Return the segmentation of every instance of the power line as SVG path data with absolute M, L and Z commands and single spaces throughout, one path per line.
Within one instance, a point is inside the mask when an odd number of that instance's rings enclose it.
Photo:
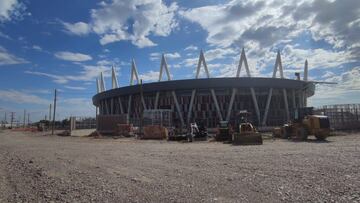
M 52 104 L 50 104 L 49 109 L 49 118 L 48 116 L 50 122 L 51 120 L 51 116 Z

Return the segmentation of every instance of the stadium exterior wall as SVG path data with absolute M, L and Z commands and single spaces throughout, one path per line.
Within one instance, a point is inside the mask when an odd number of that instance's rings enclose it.
M 305 81 L 275 78 L 257 78 L 241 77 L 239 78 L 217 78 L 197 79 L 166 81 L 143 84 L 140 89 L 140 85 L 135 85 L 112 89 L 95 95 L 93 98 L 93 103 L 99 110 L 99 115 L 114 114 L 120 114 L 124 113 L 128 114 L 130 120 L 137 121 L 140 117 L 140 112 L 144 109 L 171 109 L 173 112 L 173 124 L 178 127 L 182 126 L 181 117 L 185 126 L 188 122 L 199 121 L 203 122 L 209 127 L 215 127 L 220 120 L 226 120 L 230 104 L 233 89 L 236 89 L 235 98 L 230 113 L 229 122 L 235 124 L 237 119 L 235 114 L 242 110 L 246 110 L 252 113 L 251 121 L 258 125 L 279 125 L 287 120 L 286 110 L 283 90 L 285 89 L 289 112 L 290 119 L 294 108 L 306 106 L 306 98 L 314 95 L 314 84 Z M 266 122 L 263 123 L 270 88 L 274 88 L 273 89 Z M 255 90 L 255 94 L 260 114 L 260 118 L 256 113 L 255 105 L 251 93 L 251 88 Z M 211 88 L 215 93 L 221 116 L 217 112 L 216 105 L 211 94 Z M 194 89 L 196 90 L 196 95 L 193 102 L 192 110 L 190 110 L 191 96 Z M 178 113 L 175 100 L 171 92 L 175 93 L 181 113 Z M 157 107 L 155 105 L 157 92 L 160 92 Z M 143 102 L 140 96 L 141 88 L 143 92 Z

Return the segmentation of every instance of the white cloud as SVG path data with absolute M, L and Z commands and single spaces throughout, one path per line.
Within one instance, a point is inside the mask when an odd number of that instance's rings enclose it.
M 191 45 L 187 47 L 183 50 L 188 51 L 194 51 L 198 50 L 198 47 L 194 46 L 195 45 Z
M 314 96 L 310 97 L 309 101 L 310 105 L 315 106 L 319 106 L 323 104 L 331 104 L 354 103 L 359 103 L 360 101 L 358 96 L 360 93 L 360 67 L 354 67 L 354 68 L 341 74 L 337 75 L 330 74 L 331 76 L 327 77 L 326 81 L 331 82 L 335 82 L 338 84 L 331 85 L 327 85 L 321 84 L 316 86 L 316 93 Z M 344 98 L 347 100 L 344 102 Z
M 204 53 L 205 59 L 207 63 L 217 60 L 231 60 L 238 55 L 240 55 L 240 52 L 234 49 L 230 48 L 215 48 L 213 49 L 212 49 L 204 51 Z M 196 67 L 199 59 L 199 54 L 197 57 L 193 57 L 184 59 L 179 65 L 182 65 L 186 67 Z
M 21 104 L 31 104 L 46 105 L 52 102 L 42 98 L 41 98 L 35 95 L 19 91 L 9 89 L 11 90 L 0 90 L 0 100 L 10 102 Z
M 105 77 L 109 77 L 111 73 L 111 68 L 110 66 L 94 65 L 84 65 L 82 70 L 79 75 L 70 75 L 66 76 L 67 79 L 75 81 L 94 81 L 96 77 L 98 77 L 101 72 L 103 72 L 104 76 Z
M 159 71 L 155 71 L 151 70 L 143 74 L 141 74 L 139 75 L 139 79 L 142 79 L 144 83 L 145 82 L 150 82 L 157 81 L 159 78 Z
M 56 116 L 60 119 L 68 118 L 70 116 L 92 117 L 95 117 L 95 107 L 92 103 L 91 98 L 59 98 L 58 105 L 58 110 L 59 114 Z
M 356 42 L 360 41 L 360 1 L 356 0 L 341 0 L 329 1 L 323 0 L 315 1 L 305 0 L 297 1 L 293 0 L 287 1 L 279 1 L 275 0 L 265 1 L 248 1 L 232 0 L 227 3 L 188 9 L 181 11 L 180 15 L 192 22 L 198 23 L 208 34 L 206 41 L 212 45 L 223 47 L 236 46 L 243 46 L 258 56 L 262 56 L 266 50 L 268 51 L 282 43 L 288 44 L 305 31 L 309 31 L 314 41 L 323 40 L 330 44 L 333 50 L 344 50 L 350 53 L 352 58 L 359 59 L 360 53 L 360 44 Z
M 53 90 L 45 89 L 25 89 L 21 90 L 22 92 L 34 94 L 52 94 L 53 92 Z
M 173 52 L 175 53 L 166 53 L 165 56 L 166 58 L 173 59 L 179 58 L 182 56 L 177 52 Z
M 291 5 L 296 5 L 296 1 L 276 2 L 278 1 L 247 1 L 233 0 L 228 3 L 194 8 L 179 12 L 182 16 L 190 21 L 200 24 L 202 28 L 208 32 L 207 42 L 211 44 L 223 47 L 227 47 L 231 45 L 241 45 L 243 46 L 252 41 L 258 43 L 261 47 L 273 45 L 282 41 L 290 39 L 298 34 L 298 29 L 304 28 L 302 25 L 298 24 L 289 16 L 283 15 L 283 12 L 289 12 L 289 10 L 283 11 L 282 8 Z
M 328 78 L 330 78 L 336 75 L 336 74 L 330 71 L 326 71 L 321 77 L 325 79 Z
M 260 9 L 264 6 L 264 3 L 259 2 L 255 3 L 252 3 L 248 1 L 231 1 L 226 4 L 213 5 L 189 9 L 185 11 L 181 11 L 180 14 L 184 17 L 190 21 L 198 23 L 208 32 L 207 42 L 218 45 L 223 46 L 229 46 L 242 35 L 245 31 L 251 27 L 251 25 L 256 23 L 259 14 L 256 13 L 261 13 Z
M 177 52 L 173 52 L 175 53 L 165 53 L 166 60 L 167 59 L 174 59 L 179 58 L 182 56 Z M 150 56 L 149 60 L 150 59 L 152 61 L 160 60 L 162 54 L 157 52 L 153 53 L 151 53 Z
M 43 51 L 43 50 L 40 46 L 36 45 L 34 45 L 33 44 L 32 49 L 39 51 Z
M 92 57 L 89 55 L 84 54 L 80 53 L 76 53 L 64 51 L 65 52 L 59 52 L 55 53 L 55 57 L 59 59 L 69 61 L 80 62 L 85 61 L 92 60 Z
M 320 48 L 308 49 L 297 48 L 296 45 L 288 45 L 290 44 L 284 46 L 281 52 L 282 63 L 285 77 L 294 78 L 293 73 L 298 72 L 303 72 L 305 60 L 308 60 L 308 64 L 309 70 L 316 69 L 329 69 L 339 67 L 345 64 L 349 63 L 356 62 L 352 57 L 350 52 L 344 50 L 342 51 L 335 51 L 327 49 Z M 263 57 L 259 58 L 253 58 L 257 55 L 252 55 L 252 59 L 248 57 L 248 61 L 256 60 L 256 65 L 259 69 L 262 75 L 266 75 L 268 76 L 272 75 L 273 67 L 275 63 L 276 56 L 276 52 L 269 51 L 264 53 Z M 311 75 L 308 76 L 311 77 Z
M 74 24 L 64 23 L 65 28 L 70 32 L 74 34 L 87 34 L 90 30 L 100 36 L 100 43 L 103 45 L 119 41 L 130 41 L 138 47 L 142 48 L 157 45 L 148 38 L 152 35 L 157 36 L 168 36 L 177 25 L 174 15 L 178 8 L 177 4 L 173 3 L 168 6 L 159 0 L 114 0 L 108 3 L 103 2 L 99 4 L 100 8 L 91 10 L 91 21 L 88 23 L 79 22 Z
M 21 18 L 24 13 L 22 12 L 26 9 L 25 5 L 17 0 L 1 0 L 0 3 L 0 22 L 8 21 L 12 19 L 14 19 Z
M 52 79 L 53 79 L 54 82 L 60 84 L 64 84 L 68 82 L 68 80 L 66 76 L 57 75 L 53 74 L 46 73 L 34 71 L 25 71 L 25 73 L 39 76 L 43 76 L 48 77 Z
M 110 66 L 114 64 L 114 62 L 106 60 L 101 60 L 96 63 L 99 65 L 106 66 Z
M 29 63 L 28 61 L 22 58 L 17 57 L 9 53 L 6 49 L 1 46 L 0 47 L 0 66 L 3 65 L 7 65 L 20 64 Z
M 9 40 L 12 39 L 11 37 L 0 31 L 0 37 L 4 38 Z
M 86 23 L 82 22 L 78 22 L 73 24 L 69 23 L 63 22 L 64 28 L 65 26 L 66 32 L 67 32 L 71 34 L 80 35 L 84 35 L 88 34 L 91 30 L 90 26 Z
M 85 90 L 86 88 L 85 87 L 75 86 L 71 86 L 65 85 L 64 87 L 68 89 L 75 90 Z
M 290 45 L 286 45 L 283 52 L 282 56 L 285 62 L 290 63 L 294 67 L 299 67 L 303 68 L 305 59 L 308 59 L 309 65 L 309 69 L 320 68 L 330 68 L 337 67 L 345 63 L 355 62 L 355 60 L 351 58 L 351 53 L 346 51 L 336 51 L 328 50 L 320 48 L 310 49 L 305 49 L 295 48 Z
M 192 58 L 188 58 L 183 60 L 179 65 L 182 65 L 186 67 L 191 67 L 196 68 L 196 66 L 198 62 L 198 57 L 194 57 Z
M 98 77 L 102 71 L 104 75 L 104 77 L 110 77 L 111 73 L 111 67 L 107 65 L 103 65 L 104 61 L 100 61 L 95 65 L 80 65 L 82 66 L 82 70 L 77 74 L 67 75 L 60 75 L 42 72 L 32 71 L 25 71 L 25 73 L 40 76 L 44 76 L 53 79 L 53 82 L 60 84 L 66 84 L 70 81 L 81 81 L 85 82 L 94 81 L 96 77 Z
M 211 49 L 204 52 L 204 54 L 207 62 L 208 61 L 219 60 L 236 55 L 239 55 L 240 53 L 241 52 L 234 50 L 236 49 L 228 48 L 214 48 L 216 49 Z

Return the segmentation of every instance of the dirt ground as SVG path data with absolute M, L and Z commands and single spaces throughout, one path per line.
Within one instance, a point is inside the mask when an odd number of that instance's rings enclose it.
M 319 142 L 312 140 L 305 142 L 295 142 L 284 140 L 265 140 L 262 146 L 232 146 L 228 144 L 212 142 L 200 142 L 188 143 L 144 140 L 103 138 L 46 136 L 34 133 L 0 131 L 0 202 L 283 202 L 360 202 L 360 134 L 330 137 L 327 142 Z

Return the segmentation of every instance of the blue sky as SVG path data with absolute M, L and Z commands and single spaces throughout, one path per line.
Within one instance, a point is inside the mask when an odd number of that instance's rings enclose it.
M 130 62 L 134 57 L 141 78 L 146 82 L 157 81 L 161 53 L 165 53 L 173 79 L 193 78 L 200 49 L 203 49 L 212 77 L 232 77 L 236 71 L 241 49 L 245 48 L 252 75 L 259 77 L 271 77 L 277 49 L 281 53 L 286 78 L 294 78 L 294 72 L 302 72 L 305 59 L 309 60 L 310 80 L 337 82 L 337 85 L 318 85 L 316 95 L 309 100 L 310 105 L 317 106 L 340 103 L 360 103 L 360 1 L 354 0 L 281 1 L 277 0 L 263 1 L 243 1 L 199 0 L 195 1 L 125 0 L 93 1 L 74 0 L 70 1 L 56 0 L 49 1 L 45 0 L 0 0 L 0 121 L 5 112 L 17 111 L 17 118 L 21 117 L 23 109 L 27 109 L 33 121 L 43 118 L 48 111 L 48 106 L 52 101 L 54 88 L 59 89 L 59 109 L 57 117 L 64 118 L 71 115 L 84 116 L 94 116 L 95 110 L 91 103 L 91 98 L 96 92 L 95 79 L 102 70 L 105 74 L 107 88 L 110 88 L 110 75 L 111 65 L 115 65 L 120 85 L 125 86 L 129 84 Z

